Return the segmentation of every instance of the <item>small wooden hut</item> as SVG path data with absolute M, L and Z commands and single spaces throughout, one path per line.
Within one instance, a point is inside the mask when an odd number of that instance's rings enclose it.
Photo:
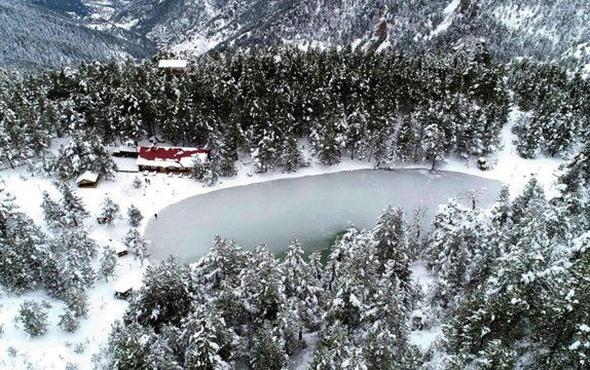
M 76 180 L 76 183 L 79 188 L 96 188 L 100 179 L 100 175 L 96 173 L 90 171 L 86 171 L 80 175 Z

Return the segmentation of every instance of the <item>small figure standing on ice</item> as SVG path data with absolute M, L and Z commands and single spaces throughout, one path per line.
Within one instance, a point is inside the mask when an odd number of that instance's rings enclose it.
M 157 212 L 154 216 L 156 220 L 158 217 Z

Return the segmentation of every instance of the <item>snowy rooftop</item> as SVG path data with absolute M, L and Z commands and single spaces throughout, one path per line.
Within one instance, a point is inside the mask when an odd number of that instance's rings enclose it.
M 121 279 L 114 284 L 114 289 L 116 293 L 125 293 L 133 289 L 135 284 L 130 280 L 128 279 Z
M 128 247 L 121 243 L 116 243 L 115 246 L 115 251 L 117 254 L 121 253 L 128 252 Z
M 124 145 L 119 145 L 117 146 L 110 146 L 109 149 L 111 153 L 122 152 L 137 152 L 137 148 L 136 146 Z
M 76 180 L 77 185 L 78 184 L 81 182 L 87 181 L 88 182 L 94 182 L 98 181 L 99 174 L 88 171 L 86 171 L 80 175 Z
M 187 60 L 160 60 L 158 66 L 160 68 L 186 68 L 187 64 Z
M 139 156 L 137 160 L 137 165 L 140 166 L 165 167 L 188 168 L 193 166 L 195 159 L 199 159 L 204 163 L 207 159 L 208 150 L 204 149 L 196 148 L 166 147 L 141 147 L 139 150 Z

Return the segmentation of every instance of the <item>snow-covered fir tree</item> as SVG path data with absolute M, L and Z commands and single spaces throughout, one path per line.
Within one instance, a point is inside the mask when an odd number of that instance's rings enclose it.
M 48 192 L 44 191 L 42 195 L 43 199 L 42 206 L 44 218 L 47 225 L 51 228 L 56 228 L 64 226 L 65 220 L 65 213 L 60 204 L 52 199 Z
M 22 303 L 19 310 L 18 320 L 23 326 L 24 331 L 31 336 L 38 336 L 43 335 L 47 331 L 48 325 L 47 321 L 48 319 L 48 315 L 47 310 L 42 303 L 36 301 L 28 300 Z
M 58 324 L 61 329 L 67 332 L 74 332 L 79 328 L 80 324 L 76 316 L 73 312 L 68 309 L 67 309 L 60 315 L 60 319 Z
M 150 252 L 149 242 L 144 239 L 139 231 L 135 228 L 131 228 L 128 232 L 122 242 L 126 245 L 133 255 L 135 259 L 138 259 L 143 266 L 143 262 L 150 257 L 151 253 Z
M 144 218 L 140 210 L 132 204 L 132 205 L 129 206 L 128 211 L 127 209 L 128 222 L 130 226 L 135 228 L 140 226 L 141 222 Z
M 80 226 L 84 218 L 88 217 L 89 215 L 80 197 L 76 194 L 74 190 L 68 182 L 62 182 L 59 186 L 62 197 L 62 202 L 63 208 L 65 212 L 65 217 L 67 222 L 75 226 Z
M 189 368 L 198 368 L 217 369 L 222 370 L 231 368 L 231 364 L 227 361 L 231 355 L 231 349 L 233 337 L 231 332 L 225 327 L 225 323 L 215 317 L 215 313 L 201 306 L 193 308 L 193 311 L 184 321 L 182 325 L 185 329 L 182 340 L 186 342 L 185 359 L 184 367 Z
M 115 270 L 117 263 L 118 258 L 114 248 L 108 246 L 103 248 L 100 260 L 99 275 L 108 282 L 109 278 L 113 278 L 115 274 Z
M 104 221 L 104 222 L 108 224 L 112 224 L 116 218 L 120 218 L 120 207 L 111 197 L 107 195 L 104 199 L 102 203 L 102 208 L 100 216 Z
M 11 292 L 21 293 L 36 286 L 41 278 L 44 258 L 49 252 L 45 243 L 46 237 L 35 225 L 33 221 L 22 212 L 15 203 L 15 198 L 4 190 L 0 188 L 0 283 Z
M 411 279 L 411 273 L 409 266 L 411 260 L 406 233 L 407 227 L 402 209 L 390 206 L 381 214 L 373 231 L 373 235 L 377 257 L 380 265 L 379 272 L 383 273 L 387 264 L 394 264 L 394 274 L 405 284 L 409 284 Z

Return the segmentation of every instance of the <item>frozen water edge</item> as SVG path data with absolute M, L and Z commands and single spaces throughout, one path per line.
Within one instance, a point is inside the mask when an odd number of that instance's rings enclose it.
M 92 369 L 91 358 L 106 341 L 113 321 L 121 317 L 127 306 L 125 302 L 114 299 L 114 282 L 100 282 L 88 292 L 90 301 L 89 319 L 84 319 L 78 332 L 71 334 L 63 332 L 55 326 L 63 304 L 49 298 L 41 291 L 30 292 L 18 297 L 0 293 L 0 323 L 4 328 L 4 332 L 0 337 L 0 369 L 27 369 L 26 361 L 35 364 L 38 369 L 62 369 L 68 361 L 79 363 L 81 369 Z M 139 190 L 133 188 L 132 183 L 135 174 L 119 173 L 113 182 L 102 182 L 97 189 L 80 189 L 79 192 L 92 216 L 98 215 L 105 194 L 110 194 L 124 212 L 130 204 L 136 205 L 146 217 L 141 227 L 145 227 L 149 218 L 167 206 L 192 196 L 222 189 L 280 179 L 373 168 L 375 164 L 356 160 L 343 159 L 343 163 L 337 166 L 328 167 L 315 164 L 294 174 L 275 172 L 264 174 L 255 174 L 249 164 L 239 163 L 239 176 L 229 179 L 224 179 L 214 187 L 205 187 L 189 179 L 163 176 L 149 177 L 152 183 Z M 513 197 L 522 189 L 532 174 L 536 175 L 548 194 L 553 195 L 556 190 L 554 186 L 558 167 L 564 160 L 556 158 L 541 158 L 534 160 L 525 160 L 517 156 L 512 140 L 511 128 L 520 113 L 513 111 L 510 122 L 503 130 L 503 148 L 491 159 L 497 162 L 491 170 L 483 172 L 477 169 L 473 160 L 469 161 L 456 157 L 451 157 L 441 170 L 458 172 L 501 181 L 509 186 Z M 57 196 L 57 192 L 51 183 L 51 179 L 30 176 L 22 169 L 0 172 L 0 185 L 17 197 L 17 204 L 38 224 L 42 224 L 41 191 L 48 190 L 52 196 Z M 53 305 L 49 317 L 50 327 L 48 333 L 38 338 L 28 338 L 21 329 L 15 328 L 13 320 L 20 304 L 26 299 L 46 299 Z M 91 218 L 86 221 L 92 229 L 92 236 L 102 245 L 121 240 L 128 229 L 126 222 L 119 219 L 114 226 L 100 226 Z M 145 267 L 141 266 L 128 256 L 119 260 L 117 272 L 120 279 L 128 279 L 138 286 Z M 83 353 L 76 355 L 67 343 L 83 343 L 87 347 Z M 426 345 L 427 333 L 413 332 L 413 340 Z M 429 164 L 417 165 L 394 164 L 396 168 L 412 168 L 429 169 Z M 16 359 L 7 356 L 7 349 L 11 345 L 19 351 Z

